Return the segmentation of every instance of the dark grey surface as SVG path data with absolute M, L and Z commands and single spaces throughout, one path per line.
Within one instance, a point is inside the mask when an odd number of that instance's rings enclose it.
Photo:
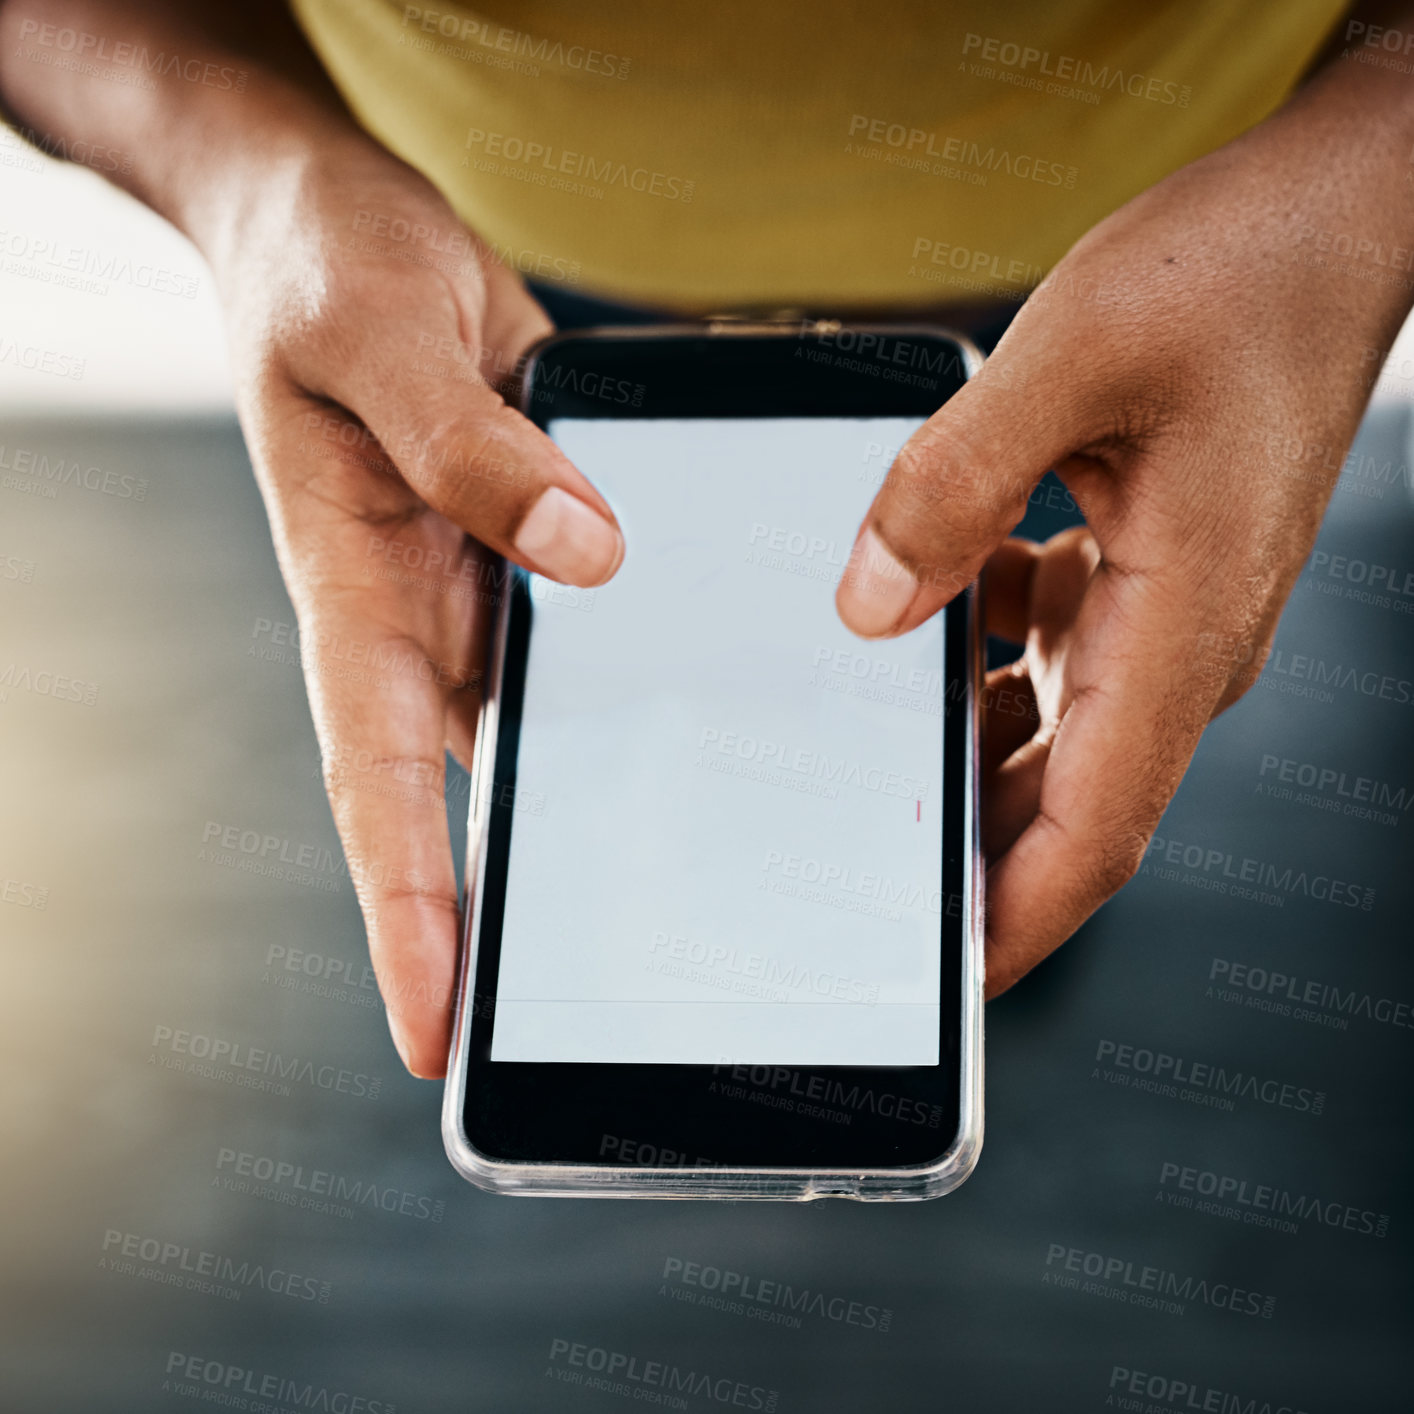
M 987 1143 L 977 1175 L 956 1195 L 925 1205 L 737 1205 L 494 1199 L 456 1180 L 440 1149 L 437 1087 L 404 1077 L 370 992 L 323 998 L 266 981 L 270 946 L 296 947 L 361 968 L 366 954 L 353 892 L 255 877 L 200 858 L 207 821 L 234 824 L 338 853 L 297 664 L 260 659 L 259 620 L 293 623 L 236 428 L 228 423 L 10 423 L 0 428 L 6 466 L 17 448 L 148 480 L 143 501 L 61 483 L 53 499 L 0 485 L 5 554 L 31 567 L 1 581 L 8 662 L 98 682 L 93 706 L 14 689 L 0 703 L 4 793 L 0 872 L 50 891 L 44 910 L 2 903 L 5 1129 L 1 1408 L 19 1411 L 178 1411 L 202 1402 L 167 1371 L 178 1353 L 296 1384 L 273 1407 L 355 1409 L 337 1390 L 404 1411 L 615 1409 L 643 1401 L 555 1379 L 557 1337 L 777 1392 L 779 1410 L 1053 1411 L 1186 1407 L 1111 1387 L 1116 1365 L 1239 1398 L 1240 1409 L 1387 1414 L 1410 1407 L 1410 1029 L 1354 1017 L 1344 1031 L 1225 1003 L 1206 991 L 1215 956 L 1400 1000 L 1411 1000 L 1409 823 L 1370 824 L 1256 793 L 1263 755 L 1300 759 L 1414 790 L 1413 706 L 1360 691 L 1370 673 L 1413 678 L 1414 599 L 1375 605 L 1324 593 L 1308 570 L 1284 618 L 1276 646 L 1358 674 L 1324 701 L 1282 693 L 1276 670 L 1210 730 L 1159 836 L 1374 889 L 1369 911 L 1286 893 L 1280 907 L 1199 888 L 1202 869 L 1146 870 L 1049 964 L 988 1011 Z M 1407 411 L 1372 414 L 1358 450 L 1395 470 L 1344 476 L 1320 543 L 1329 552 L 1412 569 Z M 1228 1112 L 1112 1084 L 1096 1072 L 1101 1040 L 1130 1043 L 1325 1093 L 1320 1117 L 1247 1099 Z M 1303 1221 L 1294 1235 L 1169 1206 L 1158 1197 L 1166 1160 L 1389 1216 L 1384 1238 Z M 376 1101 L 296 1083 L 285 1097 L 161 1068 L 151 1041 L 163 1024 L 381 1078 Z M 219 1186 L 219 1150 L 249 1151 L 445 1204 L 442 1221 L 361 1208 L 350 1218 L 287 1207 Z M 100 1266 L 111 1229 L 328 1281 L 327 1305 L 246 1286 L 234 1301 Z M 796 1328 L 673 1299 L 662 1272 L 675 1257 L 892 1311 L 887 1333 L 808 1313 Z M 1189 1300 L 1179 1316 L 1044 1282 L 1054 1245 L 1275 1297 L 1270 1319 Z M 719 1383 L 686 1408 L 740 1407 Z M 237 1381 L 224 1408 L 259 1407 Z

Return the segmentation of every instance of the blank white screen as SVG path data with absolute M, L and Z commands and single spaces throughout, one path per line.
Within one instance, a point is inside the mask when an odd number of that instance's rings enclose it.
M 943 645 L 941 618 L 892 643 L 864 643 L 845 630 L 834 611 L 833 590 L 884 466 L 922 419 L 557 420 L 551 434 L 612 505 L 626 536 L 627 558 L 612 583 L 589 594 L 532 579 L 533 616 L 525 683 L 492 1060 L 706 1064 L 934 1065 L 939 1059 Z

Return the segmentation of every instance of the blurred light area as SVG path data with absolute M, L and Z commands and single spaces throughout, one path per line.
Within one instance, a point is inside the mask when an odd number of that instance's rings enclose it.
M 209 272 L 197 250 L 167 222 L 87 168 L 46 157 L 0 125 L 0 414 L 57 412 L 174 413 L 230 411 L 232 392 L 221 314 Z
M 0 413 L 67 411 L 141 414 L 231 411 L 233 396 L 221 315 L 211 276 L 197 249 L 164 220 L 88 168 L 46 157 L 0 124 Z M 1374 393 L 1374 402 L 1414 403 L 1414 321 L 1411 317 L 1398 336 Z M 42 351 L 54 372 L 21 365 L 17 351 Z M 68 375 L 82 362 L 81 377 Z

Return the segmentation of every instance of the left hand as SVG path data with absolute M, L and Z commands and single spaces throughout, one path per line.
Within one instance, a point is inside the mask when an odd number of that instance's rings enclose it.
M 1026 645 L 1021 661 L 990 676 L 1036 712 L 990 711 L 984 810 L 988 853 L 987 994 L 996 996 L 1046 957 L 1133 874 L 1209 720 L 1240 697 L 1260 673 L 1284 603 L 1311 549 L 1341 461 L 1357 429 L 1380 359 L 1409 310 L 1414 275 L 1320 253 L 1320 231 L 1351 235 L 1368 252 L 1414 245 L 1414 188 L 1402 179 L 1414 134 L 1410 98 L 1348 61 L 1340 61 L 1275 118 L 1151 188 L 1084 236 L 1026 303 L 983 371 L 925 424 L 903 449 L 866 518 L 837 597 L 842 620 L 865 637 L 891 637 L 917 627 L 987 566 L 990 630 Z M 1008 539 L 1039 479 L 1053 467 L 1081 506 L 1088 524 L 1039 548 Z

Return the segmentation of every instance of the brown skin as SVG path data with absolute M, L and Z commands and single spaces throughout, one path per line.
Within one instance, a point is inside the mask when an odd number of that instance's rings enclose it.
M 1295 442 L 1334 450 L 1323 462 L 1338 465 L 1359 424 L 1378 362 L 1410 309 L 1409 275 L 1381 285 L 1305 261 L 1318 251 L 1311 229 L 1374 239 L 1389 249 L 1414 245 L 1414 202 L 1409 181 L 1414 95 L 1409 79 L 1339 59 L 1279 114 L 1221 150 L 1178 171 L 1105 220 L 1076 245 L 1021 311 L 981 374 L 926 424 L 902 452 L 864 523 L 912 576 L 892 572 L 888 560 L 858 552 L 837 596 L 845 622 L 883 638 L 917 627 L 987 564 L 997 630 L 1026 645 L 1022 662 L 993 676 L 1037 698 L 1039 722 L 994 714 L 985 804 L 988 875 L 987 993 L 995 997 L 1047 956 L 1133 874 L 1209 720 L 1249 688 L 1265 659 L 1284 603 L 1309 553 L 1336 476 L 1316 477 L 1280 450 Z M 1089 530 L 1068 532 L 1038 550 L 1006 540 L 1038 479 L 1053 466 L 1083 509 Z
M 1408 154 L 1414 146 L 1414 87 L 1406 76 L 1337 59 L 1286 108 L 1246 136 L 1161 182 L 1084 237 L 1022 310 L 985 371 L 924 426 L 899 458 L 865 523 L 901 570 L 872 553 L 851 564 L 839 592 L 844 621 L 879 637 L 915 628 L 985 567 L 991 630 L 1026 646 L 1020 662 L 991 674 L 985 758 L 989 893 L 987 989 L 994 996 L 1035 966 L 1132 875 L 1208 721 L 1253 682 L 1333 487 L 1279 449 L 1298 440 L 1336 463 L 1353 437 L 1382 357 L 1411 306 L 1410 291 L 1310 264 L 1309 228 L 1414 245 Z M 444 748 L 470 763 L 492 551 L 575 584 L 602 583 L 622 555 L 608 506 L 543 435 L 502 401 L 503 373 L 550 323 L 522 286 L 479 245 L 448 274 L 349 243 L 361 210 L 455 231 L 460 224 L 434 188 L 356 129 L 278 7 L 262 0 L 225 12 L 159 0 L 0 0 L 0 96 L 22 123 L 58 138 L 100 140 L 136 154 L 128 186 L 192 237 L 212 266 L 228 316 L 240 414 L 299 621 L 306 674 L 331 802 L 356 884 L 396 1046 L 415 1075 L 444 1073 L 459 935 L 458 902 L 442 795 Z M 14 56 L 26 18 L 241 65 L 252 77 L 240 96 L 178 80 L 150 93 L 28 63 Z M 1070 486 L 1089 523 L 1040 547 L 1007 538 L 1049 466 Z M 439 572 L 401 575 L 389 546 L 441 556 Z M 554 485 L 583 510 L 567 527 L 565 507 L 531 521 L 539 495 Z M 384 659 L 373 684 L 345 674 L 352 656 Z M 449 377 L 426 373 L 429 339 L 439 344 Z

